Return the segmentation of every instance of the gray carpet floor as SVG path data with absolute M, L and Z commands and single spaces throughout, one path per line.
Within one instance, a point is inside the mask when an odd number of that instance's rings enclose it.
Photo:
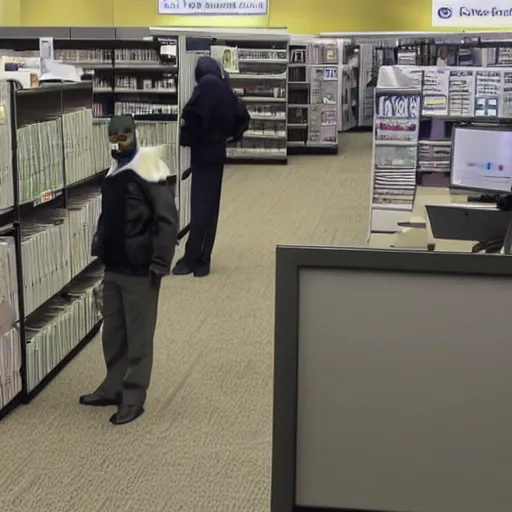
M 107 421 L 114 410 L 79 407 L 78 396 L 93 389 L 103 377 L 103 364 L 99 339 L 95 339 L 31 404 L 17 409 L 0 424 L 0 512 L 269 512 L 271 452 L 274 268 L 276 244 L 337 245 L 364 245 L 367 238 L 371 155 L 371 134 L 343 134 L 339 156 L 291 156 L 288 166 L 230 166 L 226 172 L 220 226 L 212 276 L 202 280 L 191 277 L 165 278 L 161 295 L 153 377 L 145 415 L 132 424 L 115 428 Z

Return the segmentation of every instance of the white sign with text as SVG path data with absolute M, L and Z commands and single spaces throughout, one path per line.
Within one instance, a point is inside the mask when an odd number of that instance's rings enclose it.
M 250 16 L 267 15 L 268 0 L 229 0 L 225 1 L 217 0 L 158 0 L 159 14 L 170 15 L 186 15 L 215 16 Z
M 482 28 L 504 28 L 512 26 L 512 0 L 432 0 L 432 27 L 459 27 Z

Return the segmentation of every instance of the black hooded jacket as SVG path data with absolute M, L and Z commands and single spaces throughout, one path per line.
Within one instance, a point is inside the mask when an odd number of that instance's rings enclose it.
M 227 140 L 231 135 L 233 129 L 235 114 L 235 96 L 224 78 L 222 68 L 216 60 L 210 57 L 200 57 L 196 65 L 195 74 L 197 84 L 189 101 L 182 111 L 182 123 L 180 137 L 180 144 L 191 148 L 191 165 L 193 169 L 201 170 L 212 164 L 220 164 L 225 161 Z

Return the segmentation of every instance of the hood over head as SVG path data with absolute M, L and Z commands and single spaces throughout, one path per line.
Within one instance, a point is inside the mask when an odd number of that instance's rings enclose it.
M 211 57 L 203 56 L 198 59 L 195 70 L 195 78 L 197 82 L 206 76 L 212 76 L 217 78 L 223 81 L 223 71 L 221 66 L 218 61 Z

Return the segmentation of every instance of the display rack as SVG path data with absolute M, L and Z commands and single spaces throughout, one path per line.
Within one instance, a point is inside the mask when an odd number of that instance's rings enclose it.
M 19 403 L 28 401 L 40 391 L 77 351 L 81 349 L 97 329 L 101 319 L 97 294 L 102 273 L 90 256 L 90 247 L 100 211 L 99 181 L 110 161 L 108 148 L 102 144 L 94 146 L 102 137 L 108 142 L 104 124 L 97 124 L 92 117 L 92 88 L 90 83 L 58 85 L 41 89 L 15 90 L 13 83 L 0 82 L 0 98 L 3 106 L 0 133 L 0 144 L 4 150 L 0 163 L 4 182 L 12 184 L 12 194 L 2 193 L 2 208 L 0 212 L 0 350 L 0 418 Z
M 108 118 L 112 115 L 132 114 L 135 119 L 141 145 L 164 146 L 163 154 L 173 175 L 177 174 L 178 163 L 177 132 L 178 104 L 178 38 L 150 38 L 146 40 L 119 39 L 115 38 L 108 40 L 56 40 L 55 58 L 83 69 L 84 73 L 92 75 L 94 98 L 93 110 L 96 118 Z
M 288 135 L 287 144 L 290 152 L 316 152 L 320 151 L 337 152 L 338 148 L 338 101 L 339 97 L 338 82 L 338 43 L 334 40 L 327 40 L 315 39 L 311 41 L 294 39 L 290 47 L 289 83 L 288 123 L 287 127 Z
M 0 32 L 0 47 L 18 51 L 39 53 L 39 37 L 54 37 L 54 57 L 66 63 L 75 65 L 91 78 L 94 85 L 93 115 L 100 122 L 114 114 L 133 114 L 136 120 L 140 141 L 145 145 L 164 145 L 162 153 L 166 159 L 173 176 L 177 176 L 178 160 L 178 77 L 177 38 L 152 38 L 148 27 L 1 27 Z
M 340 39 L 338 43 L 339 66 L 340 70 L 338 83 L 339 87 L 338 106 L 338 131 L 348 131 L 358 126 L 359 98 L 359 78 L 360 74 L 359 65 L 359 47 L 351 42 L 350 40 Z
M 393 233 L 400 230 L 400 224 L 408 221 L 413 207 L 417 186 L 433 186 L 450 187 L 451 135 L 454 126 L 462 124 L 512 124 L 512 68 L 452 67 L 384 66 L 380 68 L 376 96 L 376 110 L 374 126 L 374 144 L 372 174 L 372 186 L 371 232 L 382 232 Z
M 236 94 L 244 101 L 251 117 L 249 128 L 245 133 L 242 141 L 228 147 L 228 161 L 255 163 L 267 163 L 271 162 L 286 163 L 287 159 L 286 136 L 286 111 L 287 99 L 288 37 L 261 34 L 240 39 L 238 34 L 223 34 L 219 37 L 214 39 L 210 47 L 210 55 L 220 61 L 228 73 L 231 86 Z

